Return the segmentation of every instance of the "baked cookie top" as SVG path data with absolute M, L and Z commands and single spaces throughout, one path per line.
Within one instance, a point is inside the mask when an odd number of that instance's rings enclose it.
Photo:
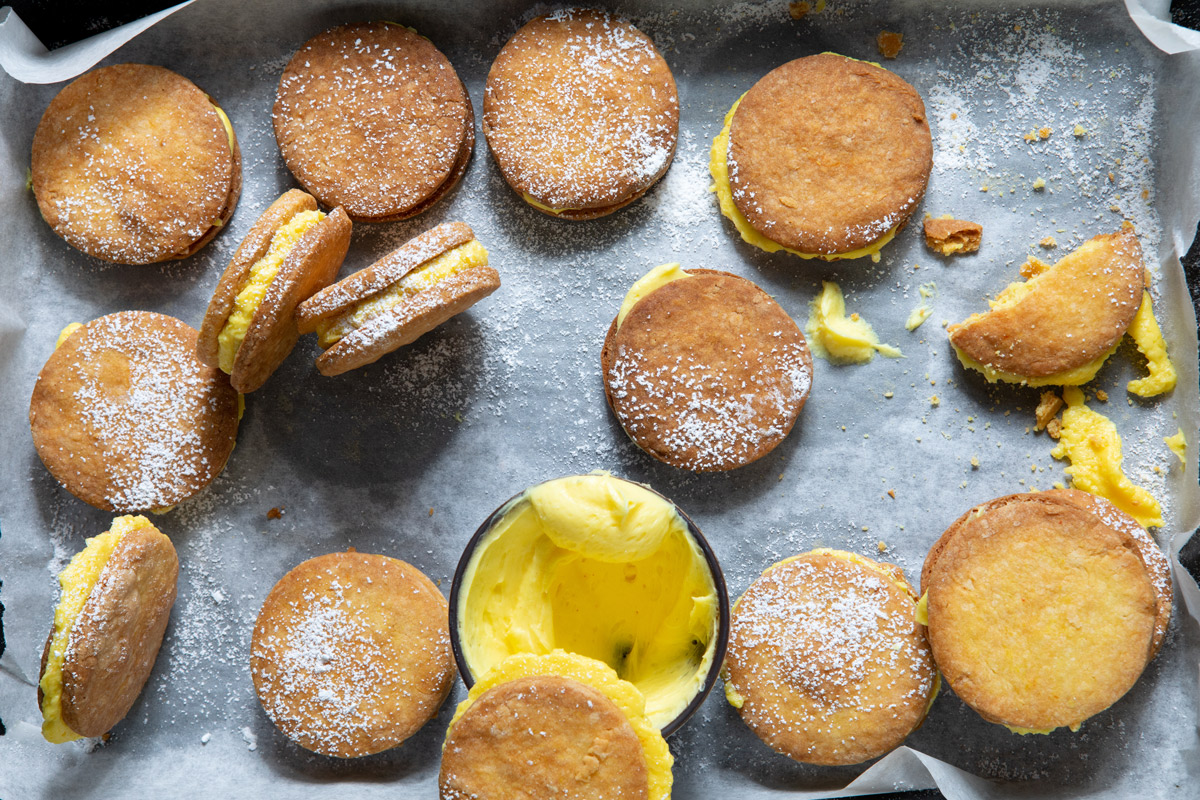
M 1145 543 L 1140 544 L 1115 509 L 1100 509 L 1077 492 L 1055 491 L 998 498 L 969 511 L 948 529 L 927 556 L 921 584 L 926 596 L 929 640 L 938 666 L 957 695 L 986 719 L 1015 728 L 1045 732 L 1064 725 L 1077 729 L 1084 720 L 1114 704 L 1137 680 L 1154 651 L 1165 588 L 1160 570 L 1147 567 Z
M 338 26 L 307 41 L 288 63 L 281 77 L 273 110 L 274 133 L 287 166 L 303 186 L 326 206 L 342 206 L 354 221 L 386 221 L 416 215 L 448 190 L 465 170 L 474 141 L 474 118 L 470 100 L 451 63 L 428 39 L 397 23 L 372 22 Z
M 207 95 L 187 79 L 160 66 L 121 64 L 94 69 L 69 84 L 51 101 L 34 134 L 31 171 L 33 188 L 41 214 L 54 231 L 72 246 L 99 259 L 128 264 L 144 264 L 185 257 L 207 242 L 231 216 L 241 188 L 240 154 L 232 128 Z
M 829 52 L 790 61 L 765 75 L 743 96 L 732 118 L 727 162 L 734 203 L 753 228 L 777 244 L 808 254 L 836 254 L 867 247 L 907 221 L 923 197 L 932 165 L 932 142 L 924 105 L 916 90 L 896 74 L 873 65 Z
M 582 219 L 608 213 L 639 197 L 665 173 L 673 157 L 678 133 L 678 97 L 672 72 L 649 38 L 627 21 L 601 11 L 570 9 L 536 18 L 518 30 L 499 53 L 488 74 L 484 97 L 483 130 L 499 168 L 509 184 L 532 204 L 548 213 Z
M 238 399 L 223 373 L 196 360 L 197 332 L 176 318 L 144 311 L 127 311 L 105 316 L 84 325 L 66 338 L 43 366 L 31 396 L 29 417 L 35 449 L 51 474 L 74 495 L 97 508 L 122 512 L 160 509 L 175 505 L 199 492 L 221 472 L 234 446 L 238 423 Z
M 414 567 L 396 558 L 353 552 L 327 554 L 301 563 L 278 581 L 265 600 L 255 625 L 251 646 L 251 673 L 262 707 L 281 732 L 306 749 L 326 755 L 349 758 L 381 752 L 402 743 L 434 716 L 452 687 L 455 671 L 448 633 L 448 603 L 431 581 Z
M 694 268 L 685 278 L 667 283 L 639 300 L 619 323 L 611 324 L 602 352 L 601 363 L 607 401 L 624 429 L 639 447 L 666 464 L 696 471 L 723 471 L 748 464 L 769 452 L 789 433 L 810 391 L 813 359 L 798 326 L 774 300 L 749 280 L 724 272 Z
M 770 747 L 800 762 L 827 765 L 856 764 L 896 748 L 922 722 L 936 692 L 936 673 L 923 628 L 915 622 L 916 596 L 898 568 L 840 551 L 817 550 L 777 563 L 762 574 L 734 605 L 726 664 L 726 694 L 751 729 Z
M 641 742 L 623 711 L 602 692 L 583 683 L 555 675 L 538 675 L 517 678 L 493 687 L 477 698 L 452 725 L 444 747 L 439 783 L 443 800 L 525 797 L 555 797 L 603 800 L 646 800 L 649 796 L 648 773 Z

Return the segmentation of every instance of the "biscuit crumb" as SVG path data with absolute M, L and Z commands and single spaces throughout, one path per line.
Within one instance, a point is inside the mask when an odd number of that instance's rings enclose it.
M 893 499 L 896 497 L 894 488 L 887 491 L 887 495 Z
M 970 460 L 970 463 L 973 470 L 977 470 L 981 464 L 977 455 L 973 455 Z
M 1056 440 L 1060 438 L 1061 434 L 1061 420 L 1057 417 L 1050 420 L 1046 427 L 1047 433 L 1051 438 Z
M 1053 236 L 1047 236 L 1039 242 L 1040 246 L 1047 249 L 1052 249 L 1057 247 L 1057 242 Z
M 1075 124 L 1073 131 L 1073 135 L 1078 138 L 1081 138 L 1086 135 L 1086 130 L 1081 124 Z
M 865 525 L 861 527 L 861 528 L 863 532 L 868 532 L 869 530 L 869 526 L 865 526 Z
M 928 248 L 943 255 L 950 255 L 956 253 L 966 253 L 978 251 L 982 236 L 982 227 L 979 223 L 943 217 L 938 219 L 928 218 L 924 221 L 925 242 Z M 985 186 L 981 191 L 987 191 Z
M 1037 133 L 1039 138 L 1040 139 L 1044 140 L 1050 137 L 1052 133 L 1052 129 L 1049 127 L 1043 127 L 1038 129 Z
M 1109 398 L 1107 392 L 1101 389 L 1097 389 L 1095 395 L 1096 399 L 1101 402 L 1107 402 Z
M 430 507 L 428 511 L 428 516 L 431 517 L 434 515 L 434 507 Z
M 1023 140 L 1027 142 L 1031 142 L 1037 139 L 1037 131 L 1032 131 L 1023 135 Z
M 1141 198 L 1146 201 L 1149 197 L 1149 190 L 1147 189 L 1143 189 L 1141 193 Z
M 879 553 L 883 553 L 887 551 L 888 545 L 883 541 L 881 540 L 877 542 L 877 550 Z
M 1021 266 L 1019 271 L 1021 276 L 1027 280 L 1046 271 L 1051 265 L 1044 262 L 1034 256 L 1028 256 L 1026 262 Z
M 980 187 L 980 191 L 983 192 L 987 192 L 989 189 L 988 185 L 984 185 Z
M 929 401 L 932 407 L 938 407 L 940 404 L 940 398 L 936 395 L 934 395 L 929 398 Z
M 1110 205 L 1109 210 L 1112 212 L 1116 213 L 1120 213 L 1120 207 L 1114 204 Z
M 894 397 L 894 393 L 890 391 L 888 391 L 883 394 L 884 398 L 890 399 Z
M 266 515 L 269 520 L 277 520 L 283 517 L 284 507 L 273 507 L 268 511 Z
M 793 20 L 799 20 L 812 11 L 812 7 L 811 3 L 798 0 L 789 3 L 789 14 Z
M 879 53 L 886 59 L 896 59 L 903 46 L 903 34 L 898 32 L 880 31 L 876 41 Z
M 1041 191 L 1045 189 L 1046 183 L 1043 178 L 1039 177 L 1033 182 L 1032 186 L 1033 190 L 1037 191 Z
M 1040 431 L 1047 428 L 1048 424 L 1057 416 L 1064 404 L 1063 398 L 1053 391 L 1043 391 L 1035 411 L 1036 429 Z

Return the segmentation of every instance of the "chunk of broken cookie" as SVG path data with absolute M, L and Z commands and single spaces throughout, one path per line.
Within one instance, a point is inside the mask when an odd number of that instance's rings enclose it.
M 978 223 L 955 219 L 948 215 L 938 218 L 927 217 L 924 222 L 926 246 L 930 249 L 945 256 L 975 252 L 980 248 L 983 227 Z

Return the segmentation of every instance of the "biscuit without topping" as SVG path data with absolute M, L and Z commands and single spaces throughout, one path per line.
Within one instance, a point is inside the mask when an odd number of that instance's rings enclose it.
M 729 177 L 735 204 L 754 229 L 776 243 L 804 253 L 834 255 L 867 247 L 906 222 L 922 199 L 932 165 L 931 135 L 922 99 L 911 85 L 888 70 L 830 52 L 790 61 L 765 75 L 743 96 L 731 123 L 728 157 Z
M 220 474 L 234 446 L 238 423 L 238 396 L 220 371 L 202 364 L 196 358 L 197 331 L 173 317 L 142 311 L 125 311 L 98 318 L 73 333 L 51 355 L 40 372 L 31 397 L 29 417 L 35 449 L 51 474 L 76 497 L 98 508 L 122 513 L 170 507 L 196 494 Z
M 988 721 L 1033 730 L 1074 727 L 1113 704 L 1134 684 L 1155 651 L 1170 612 L 1169 582 L 1164 582 L 1160 558 L 1131 529 L 1118 512 L 1069 489 L 1002 497 L 974 508 L 951 525 L 927 555 L 921 585 L 928 598 L 928 635 L 937 665 L 957 695 Z
M 748 464 L 770 452 L 790 431 L 810 392 L 813 358 L 797 325 L 776 302 L 752 282 L 730 273 L 693 268 L 689 278 L 665 284 L 636 303 L 618 328 L 614 319 L 603 346 L 601 364 L 607 402 L 631 439 L 650 455 L 672 466 L 702 472 L 727 470 Z
M 648 773 L 642 746 L 628 719 L 615 703 L 598 690 L 577 681 L 553 675 L 540 675 L 515 679 L 492 688 L 477 699 L 451 727 L 444 747 L 439 781 L 442 800 L 464 800 L 468 798 L 559 797 L 587 800 L 648 798 Z
M 161 67 L 137 64 L 119 64 L 95 69 L 72 82 L 51 101 L 34 134 L 31 172 L 33 188 L 41 214 L 54 231 L 72 246 L 92 256 L 117 263 L 144 264 L 187 257 L 213 238 L 233 214 L 241 189 L 241 159 L 235 136 L 224 127 L 211 99 L 186 78 Z
M 350 241 L 352 224 L 343 209 L 337 208 L 304 234 L 289 251 L 256 310 L 236 355 L 230 378 L 231 385 L 239 392 L 248 393 L 259 388 L 287 357 L 300 337 L 294 316 L 300 303 L 333 281 L 345 257 Z M 244 240 L 220 279 L 199 331 L 197 354 L 201 361 L 216 368 L 219 362 L 219 335 L 233 310 L 237 296 L 248 278 L 253 265 L 266 255 L 276 231 L 301 212 L 318 210 L 316 200 L 306 193 L 293 188 L 276 200 L 259 219 Z
M 1145 280 L 1142 253 L 1135 231 L 1128 226 L 1115 233 L 1093 237 L 1050 268 L 1018 286 L 1027 292 L 1015 302 L 978 314 L 947 328 L 952 345 L 978 363 L 1024 378 L 1044 378 L 1088 364 L 1113 349 L 1131 324 L 1140 304 Z
M 567 9 L 529 21 L 506 43 L 489 70 L 484 96 L 483 131 L 501 172 L 514 191 L 554 210 L 538 209 L 552 216 L 581 220 L 607 215 L 636 200 L 664 175 L 673 158 L 678 134 L 678 96 L 671 70 L 648 37 L 627 21 L 596 10 Z
M 251 673 L 260 702 L 276 727 L 303 748 L 326 755 L 349 758 L 373 754 L 397 746 L 433 718 L 452 687 L 455 671 L 448 633 L 448 603 L 431 581 L 416 568 L 395 558 L 352 552 L 327 554 L 304 562 L 287 573 L 270 591 L 257 618 L 251 645 Z
M 380 222 L 402 219 L 421 213 L 452 188 L 465 171 L 474 143 L 474 113 L 466 91 L 449 61 L 428 39 L 399 24 L 373 22 L 336 26 L 309 40 L 290 60 L 281 77 L 273 112 L 275 135 L 288 168 L 308 191 L 327 206 L 342 206 L 354 221 Z
M 853 561 L 835 551 L 813 551 L 776 564 L 763 573 L 736 603 L 732 615 L 729 648 L 726 658 L 727 681 L 743 699 L 739 712 L 749 727 L 770 747 L 800 762 L 825 765 L 857 764 L 895 749 L 923 722 L 936 690 L 936 672 L 923 628 L 914 621 L 916 596 L 899 568 L 865 559 Z
M 125 717 L 137 699 L 154 666 L 176 595 L 178 560 L 170 539 L 152 526 L 133 529 L 120 538 L 71 630 L 62 672 L 61 716 L 68 728 L 83 737 L 102 736 Z M 49 638 L 41 665 L 44 672 L 50 643 Z

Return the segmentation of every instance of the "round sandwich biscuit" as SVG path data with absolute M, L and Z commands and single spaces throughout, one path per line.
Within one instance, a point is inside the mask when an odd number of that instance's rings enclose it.
M 810 392 L 813 359 L 799 327 L 771 297 L 750 281 L 729 273 L 700 269 L 684 271 L 672 263 L 655 269 L 636 283 L 607 334 L 600 359 L 607 403 L 630 438 L 651 456 L 673 466 L 700 472 L 729 470 L 752 462 L 772 451 L 790 431 Z
M 1002 381 L 1032 385 L 1080 385 L 1091 380 L 1130 327 L 1142 301 L 1145 279 L 1142 251 L 1134 229 L 1130 225 L 1112 234 L 1095 236 L 1052 266 L 1034 262 L 1040 270 L 1026 281 L 1012 284 L 999 294 L 988 311 L 974 314 L 963 322 L 947 327 L 951 343 L 964 366 L 984 372 L 989 381 Z
M 932 139 L 922 99 L 913 87 L 896 74 L 877 66 L 829 52 L 790 61 L 762 77 L 734 106 L 713 146 L 712 169 L 723 213 L 735 223 L 744 240 L 769 251 L 785 249 L 802 256 L 834 260 L 871 256 L 878 261 L 878 251 L 904 225 L 922 200 L 932 165 Z
M 53 230 L 72 246 L 94 257 L 123 264 L 144 264 L 188 257 L 214 237 L 232 215 L 241 190 L 241 157 L 234 131 L 223 111 L 208 96 L 187 79 L 160 66 L 121 64 L 98 68 L 73 81 L 52 100 L 33 135 L 31 183 L 41 214 Z
M 957 695 L 984 718 L 1023 733 L 1047 733 L 1060 726 L 1077 730 L 1083 721 L 1113 704 L 1130 689 L 1160 645 L 1171 613 L 1171 590 L 1165 557 L 1136 522 L 1108 502 L 1072 489 L 999 497 L 969 511 L 952 524 L 928 553 L 922 575 L 922 610 L 936 663 Z
M 232 387 L 245 394 L 258 389 L 292 351 L 300 335 L 294 318 L 299 303 L 333 282 L 349 247 L 352 224 L 344 211 L 337 207 L 327 216 L 318 211 L 316 201 L 304 191 L 292 189 L 275 201 L 257 221 L 222 275 L 198 333 L 197 355 L 201 361 L 229 374 Z
M 312 558 L 291 570 L 273 587 L 262 606 L 252 635 L 250 668 L 256 692 L 267 715 L 281 732 L 307 750 L 331 756 L 350 758 L 379 753 L 400 744 L 433 718 L 452 687 L 455 671 L 448 633 L 448 604 L 432 582 L 416 568 L 398 559 L 349 551 Z
M 923 629 L 915 620 L 916 596 L 899 568 L 842 551 L 815 550 L 772 565 L 747 590 L 734 606 L 726 669 L 726 695 L 748 725 L 769 747 L 799 762 L 824 765 L 856 764 L 892 751 L 923 722 L 940 684 Z
M 325 351 L 315 360 L 319 372 L 330 377 L 366 365 L 407 344 L 478 302 L 500 287 L 500 276 L 488 263 L 488 253 L 466 223 L 445 223 L 416 237 L 368 267 L 317 293 L 299 306 L 296 319 L 301 333 L 316 332 Z
M 672 72 L 650 39 L 629 22 L 597 10 L 567 9 L 529 21 L 504 45 L 489 71 L 484 96 L 483 131 L 500 170 L 509 185 L 531 205 L 548 215 L 578 220 L 602 217 L 638 199 L 666 173 L 674 154 L 678 135 L 678 96 Z
M 60 592 L 53 626 L 43 652 L 37 699 L 43 714 L 43 734 L 48 741 L 59 743 L 85 737 L 100 737 L 125 717 L 138 697 L 153 668 L 176 595 L 178 560 L 170 539 L 143 517 L 117 517 L 109 531 L 88 540 L 85 549 L 76 555 L 58 577 Z
M 197 332 L 174 317 L 143 311 L 126 311 L 108 315 L 83 325 L 65 337 L 40 371 L 31 397 L 29 416 L 34 446 L 49 471 L 71 494 L 100 509 L 123 512 L 166 509 L 198 493 L 222 471 L 234 447 L 239 417 L 239 398 L 224 375 L 196 359 Z
M 342 206 L 354 221 L 381 222 L 409 218 L 427 209 L 453 187 L 466 171 L 474 145 L 474 113 L 468 94 L 449 61 L 429 40 L 404 26 L 388 21 L 335 26 L 311 39 L 292 57 L 281 76 L 273 111 L 274 132 L 286 164 L 298 181 L 325 206 Z

